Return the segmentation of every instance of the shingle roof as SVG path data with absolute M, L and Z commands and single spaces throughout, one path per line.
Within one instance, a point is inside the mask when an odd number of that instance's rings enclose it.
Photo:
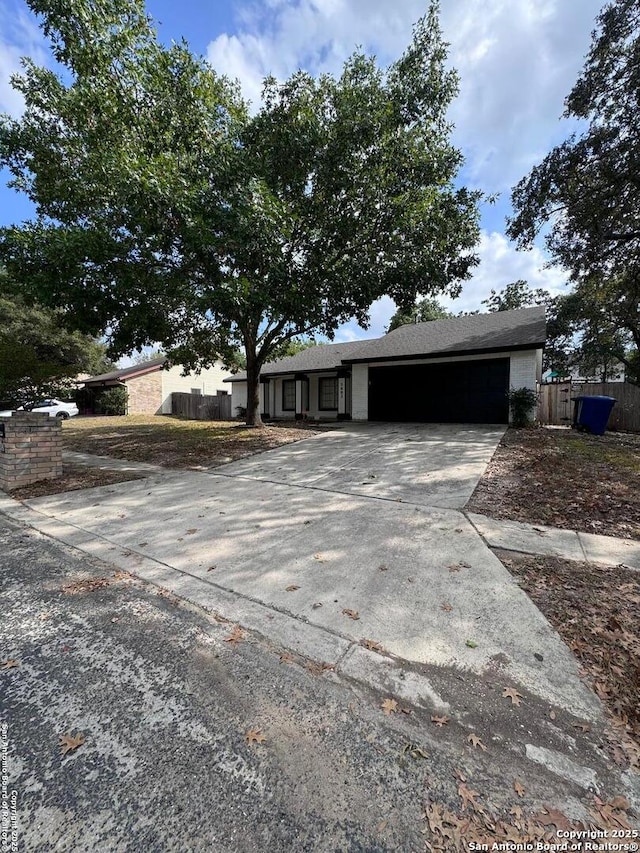
M 546 338 L 545 312 L 543 307 L 537 307 L 465 316 L 402 326 L 380 338 L 355 342 L 319 345 L 302 351 L 296 355 L 265 364 L 260 374 L 266 376 L 337 369 L 345 363 L 385 361 L 435 357 L 439 355 L 458 355 L 542 346 Z M 223 381 L 227 382 L 246 381 L 246 373 L 241 372 Z
M 111 381 L 116 381 L 128 378 L 135 375 L 147 373 L 157 369 L 161 369 L 166 361 L 166 356 L 159 356 L 148 361 L 125 368 L 119 368 L 103 374 L 89 377 L 83 380 L 84 384 Z
M 360 351 L 355 351 L 343 360 L 350 363 L 428 357 L 439 355 L 457 355 L 531 347 L 543 346 L 546 338 L 545 312 L 543 306 L 530 308 L 465 316 L 402 326 L 374 341 L 366 342 Z
M 345 359 L 353 353 L 361 351 L 367 342 L 362 340 L 353 342 L 326 344 L 322 344 L 305 349 L 293 356 L 289 356 L 266 364 L 262 367 L 261 376 L 272 375 L 289 374 L 297 372 L 313 372 L 336 369 L 340 367 Z M 246 372 L 240 372 L 224 380 L 225 382 L 246 381 Z M 376 338 L 369 342 L 374 343 Z

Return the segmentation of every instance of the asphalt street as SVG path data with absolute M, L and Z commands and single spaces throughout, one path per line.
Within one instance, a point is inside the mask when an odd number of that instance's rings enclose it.
M 501 699 L 502 681 L 438 668 L 428 675 L 439 690 L 447 685 L 451 722 L 442 728 L 433 724 L 430 711 L 400 701 L 396 713 L 385 715 L 381 707 L 390 694 L 284 651 L 261 634 L 238 630 L 220 614 L 206 612 L 103 561 L 87 556 L 0 515 L 0 717 L 6 731 L 8 788 L 16 793 L 17 849 L 29 851 L 189 851 L 221 853 L 313 851 L 423 851 L 426 799 L 459 810 L 458 781 L 462 772 L 487 809 L 504 812 L 514 805 L 532 810 L 550 802 L 574 817 L 584 816 L 594 779 L 602 796 L 620 791 L 592 742 L 570 749 L 577 762 L 589 758 L 591 776 L 585 781 L 551 773 L 525 756 L 525 741 L 565 749 L 573 721 L 559 709 L 553 726 L 535 696 L 526 696 L 522 710 Z M 488 747 L 486 753 L 468 743 L 469 732 L 478 732 Z M 524 798 L 516 798 L 512 784 L 519 778 L 526 786 Z M 400 679 L 418 675 L 403 669 Z M 81 743 L 63 755 L 66 744 Z

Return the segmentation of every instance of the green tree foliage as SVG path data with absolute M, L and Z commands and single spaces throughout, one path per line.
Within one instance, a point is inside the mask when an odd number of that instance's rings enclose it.
M 430 321 L 434 320 L 451 318 L 453 315 L 440 305 L 436 299 L 426 297 L 414 303 L 413 307 L 407 308 L 399 308 L 391 318 L 387 331 L 390 332 L 399 327 L 399 326 Z
M 543 288 L 531 289 L 523 279 L 509 284 L 501 292 L 491 291 L 491 295 L 482 303 L 490 311 L 510 310 L 537 305 L 545 307 L 547 324 L 547 339 L 543 362 L 544 371 L 551 370 L 563 377 L 575 369 L 583 376 L 606 382 L 618 373 L 620 365 L 624 365 L 628 381 L 638 381 L 637 363 L 630 349 L 630 335 L 617 325 L 616 288 L 600 284 L 593 286 L 588 279 L 570 293 L 554 296 Z
M 552 300 L 550 293 L 542 288 L 532 289 L 525 280 L 519 280 L 507 284 L 503 290 L 498 292 L 492 289 L 489 297 L 480 304 L 487 306 L 487 311 L 494 312 L 514 310 L 538 305 L 548 307 Z
M 399 304 L 412 304 L 417 293 L 457 292 L 477 260 L 479 193 L 453 186 L 463 158 L 451 144 L 446 112 L 457 91 L 457 75 L 447 68 L 436 3 L 415 27 L 413 40 L 403 56 L 385 71 L 363 53 L 352 56 L 338 78 L 297 73 L 284 83 L 266 79 L 263 107 L 252 117 L 235 87 L 182 44 L 160 46 L 140 0 L 28 0 L 66 73 L 64 77 L 28 62 L 14 83 L 27 107 L 19 121 L 5 119 L 0 127 L 0 163 L 10 169 L 13 184 L 37 204 L 36 220 L 0 233 L 0 256 L 11 270 L 32 284 L 34 296 L 49 304 L 69 306 L 85 332 L 107 331 L 114 356 L 158 342 L 174 362 L 196 367 L 220 357 L 233 364 L 239 345 L 244 349 L 249 387 L 248 421 L 259 424 L 258 376 L 261 365 L 289 340 L 314 332 L 331 338 L 338 325 L 353 318 L 366 327 L 370 303 L 387 293 Z
M 554 262 L 565 267 L 576 286 L 567 310 L 579 312 L 578 326 L 585 345 L 592 353 L 603 345 L 607 354 L 626 363 L 628 379 L 640 381 L 636 368 L 640 346 L 640 207 L 637 200 L 640 187 L 640 146 L 638 138 L 638 104 L 640 100 L 640 5 L 637 0 L 614 0 L 601 11 L 583 71 L 566 100 L 565 116 L 587 122 L 586 129 L 552 150 L 513 190 L 512 200 L 515 214 L 508 223 L 508 233 L 523 248 L 529 248 L 541 232 Z
M 144 364 L 161 356 L 166 355 L 164 351 L 157 347 L 145 350 L 135 354 L 132 358 L 132 363 L 136 365 Z
M 88 336 L 68 329 L 60 312 L 38 305 L 28 305 L 15 287 L 11 287 L 5 273 L 0 275 L 0 400 L 4 406 L 16 406 L 31 402 L 38 397 L 68 394 L 72 387 L 72 379 L 81 373 L 95 374 L 110 369 L 113 364 L 106 358 L 106 347 Z

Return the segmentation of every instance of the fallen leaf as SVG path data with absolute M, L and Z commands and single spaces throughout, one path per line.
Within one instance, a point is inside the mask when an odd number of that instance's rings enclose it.
M 317 609 L 323 606 L 323 603 L 321 602 L 317 602 L 312 605 L 313 610 L 314 609 Z
M 255 743 L 261 744 L 266 742 L 266 738 L 260 729 L 255 730 L 251 729 L 245 734 L 245 739 L 248 744 Z
M 73 595 L 85 592 L 90 592 L 109 586 L 110 582 L 110 579 L 105 577 L 93 577 L 95 578 L 82 579 L 66 585 L 62 586 L 61 590 L 64 594 Z
M 466 776 L 459 770 L 458 769 L 454 769 L 453 774 L 458 780 L 462 782 L 466 782 L 467 780 Z
M 442 727 L 448 724 L 450 720 L 450 718 L 446 716 L 442 716 L 432 715 L 430 720 L 438 727 Z
M 358 612 L 348 608 L 344 608 L 341 612 L 349 618 L 355 621 L 359 620 L 359 614 Z
M 466 646 L 473 649 L 477 648 L 478 644 L 474 641 L 470 639 L 467 639 L 465 643 Z
M 403 749 L 403 753 L 408 754 L 413 758 L 416 759 L 420 758 L 427 759 L 428 756 L 421 747 L 417 744 L 409 742 L 404 745 Z
M 451 604 L 447 602 L 443 602 L 441 605 L 441 610 L 445 611 L 446 612 L 450 612 L 454 609 L 453 608 Z
M 396 700 L 392 698 L 386 698 L 382 703 L 381 707 L 385 715 L 389 715 L 392 713 L 396 713 L 398 709 L 398 704 Z
M 377 831 L 379 834 L 383 832 L 386 828 L 388 823 L 388 820 L 384 820 L 379 823 L 377 827 Z
M 388 571 L 388 566 L 384 564 L 382 564 L 378 567 L 379 569 L 379 571 L 383 572 Z
M 521 705 L 522 695 L 514 688 L 505 688 L 501 697 L 511 699 L 512 705 L 519 706 Z
M 469 789 L 464 783 L 460 783 L 458 787 L 458 793 L 462 800 L 461 811 L 465 811 L 468 804 L 474 811 L 478 808 L 475 801 L 477 796 L 479 796 L 479 792 Z
M 319 663 L 311 661 L 306 665 L 306 669 L 310 672 L 315 675 L 321 675 L 327 671 L 332 671 L 336 668 L 334 664 L 330 664 L 326 662 Z
M 191 528 L 186 531 L 186 535 L 191 535 L 195 534 L 198 530 L 198 528 Z
M 0 670 L 5 671 L 19 666 L 19 662 L 13 659 L 8 659 L 0 664 Z
M 127 571 L 122 570 L 118 570 L 113 573 L 114 580 L 132 580 L 132 575 Z
M 616 796 L 608 804 L 611 808 L 616 809 L 625 810 L 623 811 L 629 810 L 630 806 L 630 802 L 625 798 L 621 796 Z
M 223 640 L 231 645 L 235 645 L 245 638 L 245 633 L 240 626 L 235 626 L 232 630 L 230 635 Z
M 519 797 L 524 797 L 525 791 L 525 789 L 520 782 L 516 780 L 513 785 L 514 789 L 514 790 L 518 796 Z
M 380 652 L 384 651 L 383 646 L 378 642 L 374 641 L 370 639 L 363 639 L 361 642 L 367 649 Z
M 301 588 L 298 585 L 292 584 L 288 586 L 284 589 L 288 592 L 292 592 L 297 590 Z
M 467 737 L 468 742 L 474 747 L 479 747 L 482 751 L 486 751 L 487 748 L 482 741 L 479 736 L 478 737 L 474 732 Z
M 451 564 L 453 565 L 449 565 L 448 569 L 450 573 L 459 572 L 461 567 L 457 564 Z
M 318 554 L 314 554 L 313 557 L 314 559 L 320 562 L 326 562 L 326 560 L 321 554 L 317 553 Z
M 545 812 L 540 812 L 534 815 L 534 820 L 538 820 L 542 824 L 546 826 L 551 825 L 555 826 L 559 830 L 569 830 L 572 828 L 570 822 L 564 814 L 557 810 L 545 804 L 544 808 Z
M 82 733 L 78 733 L 75 737 L 67 734 L 60 737 L 59 739 L 61 755 L 65 756 L 66 754 L 75 750 L 85 743 L 85 737 Z
M 211 565 L 207 570 L 207 572 L 210 572 L 216 570 L 217 566 L 215 565 Z
M 286 652 L 285 652 L 280 655 L 279 659 L 280 663 L 284 663 L 288 664 L 293 663 L 295 662 L 295 658 L 290 654 Z

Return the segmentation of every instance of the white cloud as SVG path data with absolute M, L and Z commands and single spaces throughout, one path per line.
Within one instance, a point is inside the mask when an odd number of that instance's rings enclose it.
M 541 250 L 536 248 L 526 252 L 517 251 L 502 233 L 483 231 L 478 249 L 480 262 L 473 276 L 463 287 L 461 296 L 455 300 L 442 297 L 439 301 L 452 312 L 480 310 L 487 310 L 481 303 L 490 295 L 491 290 L 500 291 L 508 284 L 519 279 L 525 280 L 533 288 L 543 288 L 556 295 L 566 290 L 567 276 L 557 267 L 546 267 L 547 258 Z
M 542 288 L 555 295 L 566 291 L 566 275 L 559 269 L 546 267 L 546 257 L 538 247 L 526 252 L 517 251 L 502 233 L 483 231 L 478 248 L 480 263 L 475 269 L 474 275 L 464 286 L 460 297 L 454 300 L 444 296 L 436 297 L 443 306 L 453 313 L 468 311 L 486 311 L 486 307 L 480 303 L 490 295 L 491 290 L 500 291 L 508 284 L 519 279 L 526 280 L 532 289 Z M 373 304 L 371 311 L 371 326 L 365 331 L 353 321 L 342 326 L 336 333 L 335 341 L 348 341 L 382 336 L 396 308 L 392 300 L 387 296 Z
M 461 75 L 461 92 L 450 113 L 456 125 L 455 139 L 469 159 L 468 175 L 475 181 L 489 183 L 494 191 L 511 185 L 557 137 L 562 106 L 581 66 L 601 0 L 583 0 L 579 3 L 568 3 L 564 0 L 449 0 L 441 6 L 441 23 L 445 38 L 450 44 L 450 59 Z M 283 79 L 301 67 L 313 73 L 324 71 L 336 72 L 358 45 L 377 54 L 382 64 L 397 58 L 410 41 L 412 25 L 425 11 L 425 0 L 407 0 L 391 5 L 385 0 L 264 0 L 242 8 L 237 34 L 222 34 L 209 44 L 208 57 L 217 70 L 238 78 L 254 104 L 259 102 L 262 78 L 269 73 Z
M 603 0 L 447 0 L 441 4 L 441 23 L 445 39 L 450 43 L 450 61 L 460 74 L 461 90 L 449 114 L 455 125 L 454 141 L 467 159 L 461 179 L 488 192 L 502 193 L 497 205 L 484 211 L 485 220 L 479 249 L 481 264 L 457 301 L 443 300 L 453 311 L 481 309 L 481 300 L 512 281 L 525 278 L 532 286 L 560 292 L 565 280 L 561 270 L 544 268 L 546 259 L 542 250 L 519 253 L 496 228 L 508 211 L 509 189 L 569 131 L 560 121 L 565 98 L 574 84 L 590 44 L 590 34 Z M 390 5 L 387 0 L 259 0 L 243 6 L 235 35 L 221 35 L 209 45 L 208 57 L 217 70 L 238 78 L 255 106 L 259 103 L 261 78 L 270 73 L 283 80 L 300 67 L 314 74 L 324 71 L 338 73 L 344 61 L 358 45 L 377 55 L 381 65 L 397 59 L 409 42 L 413 23 L 426 11 L 425 0 L 406 0 Z M 353 321 L 340 328 L 336 340 L 346 340 L 382 334 L 395 308 L 390 298 L 373 305 L 371 329 L 362 331 Z
M 17 118 L 24 109 L 23 97 L 11 86 L 11 77 L 22 72 L 21 59 L 25 55 L 31 58 L 38 64 L 47 64 L 46 44 L 34 18 L 22 10 L 10 10 L 8 6 L 2 6 L 0 10 L 0 111 Z

